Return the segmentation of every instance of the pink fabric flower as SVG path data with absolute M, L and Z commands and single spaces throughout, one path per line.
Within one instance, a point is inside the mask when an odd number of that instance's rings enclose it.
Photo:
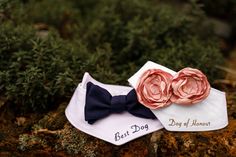
M 171 98 L 171 101 L 177 104 L 188 105 L 194 104 L 200 102 L 206 98 L 209 95 L 210 91 L 210 85 L 208 81 L 206 76 L 200 71 L 196 69 L 190 68 L 184 68 L 175 75 L 172 81 L 172 84 L 173 94 Z
M 139 81 L 139 83 L 136 90 L 138 99 L 140 103 L 151 109 L 155 109 L 166 106 L 171 104 L 170 98 L 172 95 L 171 85 L 172 75 L 162 70 L 158 69 L 149 69 L 143 73 Z

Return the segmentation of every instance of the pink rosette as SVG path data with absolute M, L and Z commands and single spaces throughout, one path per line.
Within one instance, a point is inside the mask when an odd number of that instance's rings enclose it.
M 210 91 L 210 85 L 208 81 L 206 76 L 200 71 L 196 69 L 190 68 L 185 68 L 181 70 L 173 77 L 172 84 L 173 94 L 171 98 L 171 101 L 177 104 L 188 105 L 194 104 L 200 102 L 206 98 L 209 95 Z
M 171 85 L 172 75 L 162 70 L 158 69 L 150 69 L 146 71 L 145 71 L 140 78 L 139 83 L 136 90 L 138 99 L 139 102 L 145 106 L 151 109 L 155 109 L 170 105 L 171 103 L 170 99 L 172 95 Z

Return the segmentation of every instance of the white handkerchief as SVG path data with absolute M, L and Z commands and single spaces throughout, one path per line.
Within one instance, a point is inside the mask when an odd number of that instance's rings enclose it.
M 112 114 L 102 119 L 98 120 L 93 124 L 89 124 L 85 119 L 84 113 L 86 93 L 86 86 L 88 82 L 92 82 L 92 83 L 108 90 L 112 96 L 121 95 L 125 95 L 134 88 L 123 86 L 103 84 L 95 80 L 87 73 L 85 73 L 82 82 L 78 86 L 75 91 L 69 104 L 66 109 L 65 113 L 67 118 L 72 125 L 82 131 L 88 134 L 106 141 L 116 145 L 121 145 L 127 142 L 147 134 L 158 130 L 163 128 L 159 120 L 148 119 L 136 117 L 131 114 L 127 112 L 123 112 L 118 114 Z
M 215 130 L 223 128 L 228 125 L 227 106 L 225 93 L 213 88 L 211 88 L 209 96 L 206 99 L 199 103 L 187 106 L 185 105 L 178 105 L 173 103 L 169 106 L 157 109 L 153 109 L 151 110 L 155 115 L 161 122 L 164 127 L 168 130 L 173 131 L 202 131 Z M 147 69 L 160 69 L 169 73 L 172 75 L 176 74 L 176 72 L 165 67 L 150 61 L 148 61 L 141 69 L 128 79 L 128 81 L 132 87 L 137 88 L 141 76 Z

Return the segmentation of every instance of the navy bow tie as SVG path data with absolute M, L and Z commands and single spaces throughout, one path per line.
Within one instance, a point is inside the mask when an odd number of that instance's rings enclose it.
M 133 115 L 138 117 L 145 118 L 156 119 L 155 115 L 147 108 L 139 103 L 137 99 L 136 93 L 134 89 L 130 91 L 127 95 L 112 96 L 107 90 L 94 84 L 88 81 L 87 86 L 86 96 L 85 111 L 85 119 L 89 124 L 93 124 L 95 121 L 103 118 L 108 116 L 109 114 L 114 113 L 120 113 L 124 111 L 127 111 Z

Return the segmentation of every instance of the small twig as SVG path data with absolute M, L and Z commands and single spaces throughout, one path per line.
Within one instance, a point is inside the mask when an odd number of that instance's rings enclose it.
M 50 134 L 58 134 L 63 130 L 56 130 L 54 131 L 46 129 L 40 129 L 35 131 L 32 133 L 37 134 L 41 133 Z
M 234 87 L 236 87 L 236 81 L 229 80 L 223 79 L 217 79 L 219 80 L 215 80 L 214 83 L 217 84 L 221 84 L 230 85 Z
M 236 71 L 233 69 L 222 66 L 218 65 L 215 66 L 215 67 L 223 71 L 230 73 L 234 75 L 236 75 Z

